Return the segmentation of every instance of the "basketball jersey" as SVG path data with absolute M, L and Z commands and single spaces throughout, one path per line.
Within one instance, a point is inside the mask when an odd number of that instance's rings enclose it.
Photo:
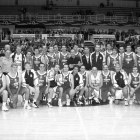
M 115 57 L 111 55 L 110 56 L 110 67 L 109 65 L 110 70 L 113 70 L 114 72 L 115 68 L 115 65 L 118 64 L 119 64 L 119 57 L 118 53 Z
M 70 74 L 69 73 L 66 75 L 62 74 L 63 78 L 63 82 L 64 82 L 62 85 L 63 88 L 70 88 L 71 87 L 70 78 Z
M 66 63 L 67 65 L 68 53 L 64 54 L 63 54 L 62 52 L 60 53 L 59 64 L 61 70 Z
M 17 91 L 19 87 L 19 79 L 18 74 L 17 72 L 16 77 L 12 77 L 12 76 L 8 74 L 9 80 L 10 84 L 9 82 L 9 87 L 11 91 Z
M 1 74 L 0 79 L 0 87 L 1 89 L 3 85 L 3 81 L 2 78 L 3 74 Z
M 83 80 L 84 85 L 85 87 L 87 80 L 86 82 L 87 76 L 87 72 L 85 71 L 82 75 L 81 73 Z
M 112 51 L 110 52 L 109 53 L 107 49 L 105 53 L 106 58 L 106 62 L 107 64 L 107 59 L 112 53 Z
M 46 86 L 47 82 L 46 83 L 47 72 L 44 72 L 44 74 L 40 74 L 38 70 L 37 72 L 37 76 L 39 81 L 39 88 L 44 88 Z
M 131 54 L 124 53 L 123 64 L 123 68 L 126 69 L 124 68 L 129 69 L 130 69 L 134 67 L 134 63 L 133 52 L 129 53 Z
M 140 81 L 139 77 L 139 73 L 135 76 L 134 77 L 133 73 L 131 73 L 131 83 L 130 84 L 132 88 L 136 88 L 139 84 L 139 79 Z
M 28 62 L 30 64 L 31 68 L 32 70 L 33 68 L 33 59 L 31 58 L 32 59 L 27 59 L 26 57 L 26 62 Z
M 111 77 L 111 73 L 110 70 L 106 76 L 103 71 L 102 73 L 103 83 L 102 88 L 107 88 L 111 86 L 112 86 L 112 82 L 110 81 L 112 81 Z
M 35 71 L 39 70 L 40 65 L 41 61 L 41 55 L 37 57 L 35 56 L 33 56 L 33 66 Z
M 91 77 L 91 83 L 96 86 L 98 84 L 100 84 L 100 75 L 101 73 L 99 71 L 95 77 L 92 73 L 91 75 L 90 79 Z
M 60 52 L 56 52 L 58 53 L 54 53 L 56 59 L 56 63 L 59 64 L 60 54 Z
M 137 59 L 137 65 L 138 71 L 140 74 L 140 57 L 137 53 L 136 55 Z
M 81 57 L 81 55 L 78 51 L 75 55 L 75 57 L 79 57 L 80 61 L 81 59 L 80 55 Z
M 22 70 L 22 54 L 18 55 L 16 53 L 14 60 L 14 61 L 18 66 L 18 70 Z
M 56 58 L 55 54 L 51 55 L 49 54 L 47 55 L 49 60 L 48 67 L 48 69 L 54 68 L 56 64 L 58 64 L 57 60 L 56 62 Z M 53 62 L 50 61 L 53 59 L 55 59 L 55 61 Z

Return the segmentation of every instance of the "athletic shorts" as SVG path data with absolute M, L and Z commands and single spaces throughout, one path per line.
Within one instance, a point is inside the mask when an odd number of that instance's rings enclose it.
M 52 88 L 56 94 L 58 87 L 58 86 Z

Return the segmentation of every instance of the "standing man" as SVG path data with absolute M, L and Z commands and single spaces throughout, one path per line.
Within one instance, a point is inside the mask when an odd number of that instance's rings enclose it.
M 98 71 L 99 70 L 102 70 L 103 63 L 105 63 L 105 58 L 103 54 L 101 53 L 100 52 L 100 46 L 98 45 L 97 44 L 95 48 L 95 52 L 93 52 L 90 56 L 91 65 L 92 67 L 96 67 Z
M 54 53 L 54 49 L 51 45 L 49 48 L 49 53 L 47 54 L 49 62 L 48 63 L 48 67 L 49 71 L 50 69 L 56 67 L 54 66 L 59 63 L 58 62 L 56 59 L 56 55 Z
M 22 72 L 20 71 L 24 70 L 24 69 L 25 55 L 21 53 L 21 46 L 19 45 L 17 45 L 16 50 L 16 52 L 12 54 L 11 55 L 11 56 L 13 60 L 13 62 L 15 62 L 18 66 L 18 71 Z
M 136 56 L 134 52 L 132 52 L 132 49 L 130 45 L 129 44 L 126 48 L 126 52 L 122 55 L 122 67 L 127 74 L 128 76 L 129 74 L 130 73 L 131 73 L 134 66 L 137 66 Z
M 90 57 L 90 52 L 88 47 L 85 47 L 84 50 L 84 55 L 82 57 L 82 62 L 85 67 L 86 70 L 91 70 L 91 66 Z
M 138 46 L 137 47 L 137 52 L 136 56 L 137 64 L 138 71 L 140 74 L 140 45 Z
M 66 46 L 62 46 L 62 49 L 61 47 L 62 52 L 60 52 L 60 56 L 59 60 L 60 70 L 63 69 L 64 65 L 67 65 L 67 61 L 69 57 L 69 54 L 66 49 Z
M 75 56 L 75 51 L 73 50 L 71 50 L 71 57 L 69 58 L 67 62 L 69 66 L 69 70 L 72 71 L 75 65 L 81 66 L 81 62 L 80 58 Z

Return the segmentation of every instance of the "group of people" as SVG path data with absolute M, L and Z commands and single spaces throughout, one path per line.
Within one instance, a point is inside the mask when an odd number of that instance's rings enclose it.
M 59 49 L 57 45 L 47 47 L 43 45 L 41 50 L 39 46 L 34 46 L 33 50 L 28 49 L 24 55 L 21 51 L 21 46 L 19 43 L 16 47 L 16 51 L 13 53 L 11 53 L 11 45 L 5 45 L 5 56 L 0 58 L 0 91 L 2 99 L 2 111 L 8 111 L 8 105 L 12 108 L 17 108 L 17 104 L 19 101 L 19 97 L 22 97 L 22 103 L 24 100 L 24 109 L 31 109 L 31 107 L 39 108 L 40 103 L 45 100 L 48 107 L 52 107 L 54 105 L 52 103 L 54 98 L 57 98 L 57 103 L 59 107 L 74 105 L 72 106 L 83 105 L 107 103 L 114 103 L 118 104 L 123 99 L 126 106 L 133 103 L 140 103 L 140 60 L 140 46 L 137 46 L 136 53 L 132 52 L 131 46 L 129 44 L 125 49 L 123 46 L 119 48 L 114 47 L 108 43 L 105 50 L 102 50 L 100 45 L 96 44 L 94 52 L 90 52 L 88 47 L 84 46 L 84 52 L 82 55 L 79 51 L 79 47 L 76 45 L 69 51 L 67 51 L 67 47 L 63 46 Z

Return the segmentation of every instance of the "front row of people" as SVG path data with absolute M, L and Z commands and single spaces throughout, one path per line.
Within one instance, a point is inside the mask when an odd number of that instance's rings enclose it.
M 30 63 L 25 63 L 25 70 L 21 73 L 17 73 L 17 64 L 13 63 L 11 66 L 11 70 L 8 74 L 4 75 L 0 66 L 0 92 L 3 100 L 2 109 L 4 111 L 8 111 L 7 100 L 10 99 L 9 106 L 16 109 L 18 101 L 18 95 L 21 95 L 25 101 L 24 106 L 25 109 L 31 109 L 31 107 L 39 108 L 39 102 L 45 97 L 47 101 L 47 106 L 52 108 L 52 100 L 56 95 L 58 98 L 58 106 L 64 106 L 64 105 L 68 106 L 72 103 L 79 104 L 84 104 L 88 105 L 90 100 L 94 100 L 97 103 L 103 103 L 108 102 L 112 103 L 114 101 L 117 105 L 122 98 L 125 102 L 125 106 L 131 104 L 134 99 L 138 103 L 140 103 L 140 75 L 138 72 L 137 67 L 133 67 L 133 71 L 128 77 L 124 70 L 123 71 L 118 63 L 115 67 L 116 72 L 110 71 L 107 65 L 103 65 L 103 71 L 98 71 L 96 67 L 93 67 L 91 71 L 86 71 L 85 66 L 81 65 L 79 73 L 79 66 L 75 65 L 73 71 L 70 72 L 68 65 L 64 65 L 64 67 L 62 71 L 59 70 L 59 65 L 57 65 L 53 68 L 47 72 L 45 70 L 45 66 L 42 62 L 40 65 L 40 69 L 36 72 L 31 69 Z

